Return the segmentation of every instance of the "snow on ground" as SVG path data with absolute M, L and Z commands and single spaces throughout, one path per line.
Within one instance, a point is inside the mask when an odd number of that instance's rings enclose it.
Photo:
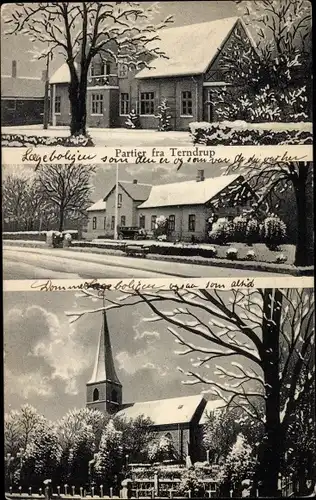
M 157 132 L 159 131 L 144 129 L 135 130 L 120 128 L 89 128 L 88 131 L 97 147 L 118 147 L 123 146 L 127 147 L 132 146 L 143 147 L 150 146 L 163 146 L 161 147 L 175 146 L 179 147 L 192 146 L 192 142 L 189 132 L 177 131 Z M 34 125 L 30 126 L 12 126 L 2 127 L 2 134 L 19 134 L 53 137 L 65 137 L 69 135 L 69 127 L 63 126 L 58 126 L 54 127 L 50 126 L 48 130 L 44 130 L 42 125 Z

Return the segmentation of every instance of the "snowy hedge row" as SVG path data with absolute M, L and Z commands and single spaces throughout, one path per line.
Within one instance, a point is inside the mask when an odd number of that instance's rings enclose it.
M 2 134 L 1 139 L 2 147 L 20 147 L 43 146 L 51 146 L 74 147 L 93 147 L 94 145 L 92 140 L 89 136 L 77 135 L 79 136 L 57 137 L 35 136 L 30 136 L 19 134 Z
M 192 138 L 194 144 L 202 144 L 207 146 L 224 145 L 274 145 L 313 144 L 312 124 L 307 122 L 297 123 L 268 123 L 252 124 L 241 121 L 235 122 L 220 122 L 216 123 L 200 122 L 194 122 L 190 123 L 190 129 Z
M 2 233 L 3 239 L 8 240 L 23 240 L 42 241 L 46 241 L 46 239 L 47 231 L 22 231 L 18 232 L 4 232 Z M 66 230 L 62 232 L 64 233 L 62 234 L 67 234 L 67 233 L 71 234 L 72 238 L 74 239 L 78 239 L 78 231 L 76 230 Z

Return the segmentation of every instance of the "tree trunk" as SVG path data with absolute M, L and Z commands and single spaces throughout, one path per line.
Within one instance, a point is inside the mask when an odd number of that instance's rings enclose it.
M 64 208 L 62 207 L 60 207 L 59 214 L 59 232 L 62 232 L 63 231 L 64 219 Z
M 84 81 L 77 84 L 69 84 L 69 96 L 71 111 L 71 122 L 70 129 L 71 135 L 86 135 L 86 104 L 87 84 L 87 75 Z
M 261 446 L 261 451 L 259 455 L 258 477 L 260 484 L 259 489 L 260 495 L 267 497 L 274 497 L 278 496 L 278 481 L 281 462 L 282 444 L 282 440 L 280 420 L 280 388 L 279 365 L 279 346 L 280 326 L 282 295 L 280 291 L 276 289 L 265 289 L 264 293 L 263 316 L 262 332 L 263 352 L 262 361 L 263 365 L 264 379 L 266 390 L 266 417 L 264 437 Z
M 298 178 L 295 180 L 294 185 L 297 209 L 297 240 L 295 258 L 295 266 L 307 266 L 313 264 L 313 242 L 308 240 L 312 238 L 312 234 L 308 231 L 309 224 L 313 227 L 312 215 L 313 207 L 312 209 L 313 204 L 308 202 L 307 190 L 309 181 L 311 184 L 311 179 L 307 179 L 311 176 L 311 168 L 310 164 L 300 163 L 298 165 Z

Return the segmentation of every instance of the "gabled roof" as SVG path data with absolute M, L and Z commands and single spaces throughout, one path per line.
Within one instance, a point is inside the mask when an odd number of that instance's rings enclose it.
M 129 181 L 119 181 L 119 184 L 124 191 L 135 201 L 143 201 L 147 200 L 151 190 L 152 186 L 149 184 L 140 183 L 136 183 Z M 104 202 L 114 190 L 115 186 L 113 186 L 103 199 Z
M 223 409 L 225 407 L 225 403 L 224 401 L 220 399 L 221 400 L 212 400 L 208 401 L 204 409 L 200 419 L 199 424 L 204 424 L 208 422 L 208 416 L 212 413 L 213 413 L 217 410 Z
M 182 424 L 191 422 L 196 412 L 200 406 L 206 404 L 206 400 L 200 395 L 192 395 L 194 396 L 189 396 L 142 402 L 136 402 L 126 406 L 126 407 L 116 413 L 116 416 L 124 418 L 128 420 L 143 416 L 150 419 L 154 425 Z
M 239 178 L 242 179 L 242 176 L 236 174 L 232 175 L 225 175 L 213 178 L 208 178 L 203 181 L 199 181 L 193 180 L 168 184 L 153 186 L 148 199 L 137 208 L 139 209 L 161 207 L 165 206 L 202 205 L 206 203 L 216 196 L 224 189 L 234 182 Z
M 165 29 L 159 31 L 159 49 L 163 51 L 168 58 L 158 58 L 150 63 L 153 68 L 145 68 L 138 73 L 135 77 L 140 79 L 145 78 L 203 74 L 208 68 L 228 38 L 239 19 L 238 17 L 230 17 L 201 23 Z
M 26 98 L 30 99 L 35 98 L 44 98 L 45 88 L 45 84 L 41 78 L 31 77 L 14 77 L 7 75 L 1 75 L 1 98 Z
M 100 211 L 106 210 L 106 202 L 103 201 L 103 198 L 102 198 L 96 202 L 91 206 L 87 209 L 87 212 Z
M 51 77 L 49 81 L 50 84 L 66 83 L 70 83 L 70 73 L 69 68 L 67 63 L 64 63 L 63 65 L 59 67 Z M 77 63 L 74 63 L 76 70 L 78 66 L 78 64 Z

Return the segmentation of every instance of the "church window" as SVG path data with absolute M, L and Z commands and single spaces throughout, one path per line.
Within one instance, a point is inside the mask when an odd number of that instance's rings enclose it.
M 116 390 L 112 390 L 111 397 L 112 402 L 118 402 L 118 395 Z
M 93 401 L 98 401 L 99 399 L 99 392 L 97 388 L 95 388 L 93 392 Z

